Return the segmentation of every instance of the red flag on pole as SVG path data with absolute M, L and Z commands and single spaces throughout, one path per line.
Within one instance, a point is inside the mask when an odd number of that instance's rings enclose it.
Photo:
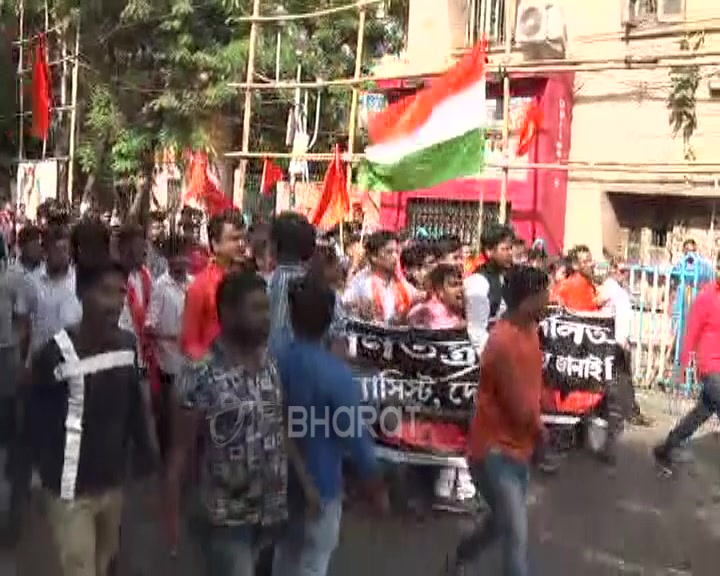
M 261 182 L 261 193 L 266 196 L 270 195 L 272 188 L 275 184 L 283 179 L 284 171 L 271 160 L 266 157 L 263 162 L 263 166 Z
M 207 153 L 203 152 L 195 152 L 190 154 L 188 159 L 189 167 L 188 171 L 189 175 L 186 191 L 186 200 L 193 199 L 204 205 L 209 215 L 212 216 L 234 208 L 232 200 L 225 195 L 220 188 L 218 180 L 211 171 Z
M 542 128 L 543 120 L 543 112 L 540 106 L 537 102 L 533 101 L 528 106 L 523 117 L 520 129 L 519 138 L 516 154 L 519 158 L 528 153 L 533 140 L 537 137 L 537 135 Z
M 347 186 L 347 179 L 340 153 L 339 145 L 336 145 L 334 157 L 329 165 L 324 178 L 322 193 L 309 219 L 312 224 L 326 230 L 332 228 L 344 220 L 350 211 L 350 201 Z
M 35 55 L 32 72 L 32 135 L 45 141 L 48 137 L 51 121 L 52 91 L 52 86 L 46 49 L 44 34 L 41 34 L 38 38 L 35 48 Z

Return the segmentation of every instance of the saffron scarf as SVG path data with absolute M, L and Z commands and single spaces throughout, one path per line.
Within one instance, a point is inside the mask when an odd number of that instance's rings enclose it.
M 394 289 L 395 311 L 397 315 L 403 314 L 409 307 L 411 300 L 410 295 L 404 283 L 397 275 L 393 281 Z M 384 285 L 383 281 L 378 275 L 373 275 L 371 282 L 371 288 L 373 301 L 376 310 L 380 312 L 381 316 L 381 320 L 385 321 L 385 307 L 383 295 Z
M 147 366 L 151 387 L 153 394 L 159 393 L 160 387 L 160 373 L 154 349 L 148 338 L 146 338 L 144 327 L 150 303 L 150 296 L 152 288 L 152 277 L 150 271 L 146 266 L 142 266 L 139 271 L 142 287 L 142 300 L 138 294 L 134 284 L 128 280 L 127 295 L 128 305 L 134 329 L 140 344 L 140 348 L 143 360 Z

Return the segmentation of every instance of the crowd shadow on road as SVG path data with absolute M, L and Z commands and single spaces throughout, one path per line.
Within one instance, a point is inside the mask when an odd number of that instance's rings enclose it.
M 720 529 L 720 512 L 716 520 L 710 512 L 713 503 L 712 482 L 702 473 L 681 467 L 671 478 L 663 476 L 653 464 L 648 444 L 628 435 L 620 447 L 617 467 L 611 470 L 585 452 L 571 452 L 564 458 L 557 474 L 547 478 L 535 474 L 531 486 L 530 528 L 532 573 L 539 576 L 550 574 L 581 574 L 585 576 L 614 576 L 626 574 L 716 576 L 720 534 L 712 533 L 715 521 Z M 445 559 L 473 519 L 440 512 L 420 521 L 410 516 L 377 517 L 358 502 L 345 515 L 340 545 L 332 562 L 330 576 L 431 576 L 444 574 Z M 176 559 L 171 559 L 156 518 L 158 493 L 153 484 L 135 484 L 127 489 L 120 576 L 203 576 L 195 547 L 185 538 Z M 40 507 L 34 506 L 18 551 L 18 576 L 61 576 Z M 701 438 L 690 446 L 693 452 L 714 454 L 716 462 L 720 440 L 717 436 Z M 479 574 L 500 574 L 496 549 L 478 561 Z

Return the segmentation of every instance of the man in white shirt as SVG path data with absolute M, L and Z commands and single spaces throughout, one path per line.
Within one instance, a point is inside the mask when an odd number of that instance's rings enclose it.
M 636 399 L 634 386 L 632 380 L 632 358 L 630 346 L 630 334 L 633 311 L 630 295 L 625 287 L 627 272 L 623 264 L 616 261 L 610 260 L 608 274 L 598 290 L 598 303 L 604 312 L 615 315 L 615 340 L 623 349 L 623 356 L 626 370 L 631 376 L 626 382 L 622 382 L 621 386 L 631 406 L 630 422 L 639 426 L 647 426 L 651 424 L 650 420 L 642 414 Z
M 372 234 L 366 239 L 365 252 L 368 259 L 368 267 L 354 276 L 343 294 L 342 303 L 350 313 L 371 321 L 388 325 L 401 323 L 409 310 L 422 295 L 401 275 L 399 268 L 400 248 L 396 235 L 387 231 L 380 231 Z
M 503 294 L 504 288 L 504 276 L 513 264 L 513 244 L 514 232 L 510 227 L 497 225 L 487 227 L 483 234 L 481 240 L 481 246 L 486 262 L 464 280 L 466 312 L 469 338 L 476 350 L 476 354 L 480 355 L 485 346 L 488 336 L 488 327 L 490 322 L 495 320 L 501 316 L 505 309 Z
M 180 348 L 180 337 L 182 329 L 186 292 L 190 281 L 188 273 L 190 244 L 182 239 L 176 237 L 169 239 L 164 250 L 168 265 L 168 269 L 154 284 L 152 291 L 148 313 L 145 322 L 145 335 L 152 344 L 160 373 L 159 375 L 161 388 L 157 398 L 158 404 L 156 408 L 158 441 L 163 458 L 170 441 L 170 418 L 171 396 L 174 384 L 186 364 L 186 360 Z

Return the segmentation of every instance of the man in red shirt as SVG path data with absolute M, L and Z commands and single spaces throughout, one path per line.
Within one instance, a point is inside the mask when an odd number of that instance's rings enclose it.
M 476 411 L 468 434 L 467 459 L 473 481 L 490 508 L 490 516 L 458 545 L 453 567 L 458 572 L 495 540 L 499 540 L 502 548 L 503 575 L 527 576 L 528 514 L 526 501 L 529 478 L 529 463 L 536 444 L 542 433 L 540 402 L 542 386 L 543 354 L 540 346 L 538 321 L 548 302 L 548 275 L 536 268 L 520 266 L 508 273 L 505 295 L 507 310 L 491 331 L 480 359 L 482 382 L 476 397 Z
M 568 277 L 555 285 L 551 295 L 552 301 L 573 311 L 589 312 L 598 311 L 596 290 L 592 281 L 592 256 L 588 247 L 584 245 L 577 245 L 568 252 L 568 258 L 572 265 L 572 271 Z
M 716 280 L 703 288 L 698 295 L 690 311 L 687 330 L 681 354 L 679 371 L 675 376 L 679 382 L 684 381 L 684 376 L 694 353 L 697 376 L 702 384 L 701 394 L 695 406 L 678 424 L 669 434 L 665 441 L 653 450 L 657 462 L 669 471 L 672 465 L 672 452 L 689 438 L 714 414 L 720 416 L 720 254 L 716 263 Z
M 188 288 L 185 305 L 181 338 L 181 348 L 184 354 L 195 361 L 201 358 L 208 352 L 211 344 L 219 333 L 219 327 L 216 306 L 216 296 L 217 288 L 229 269 L 241 263 L 246 255 L 246 249 L 243 218 L 239 213 L 232 211 L 211 217 L 208 223 L 208 235 L 213 258 L 206 268 L 198 274 Z

